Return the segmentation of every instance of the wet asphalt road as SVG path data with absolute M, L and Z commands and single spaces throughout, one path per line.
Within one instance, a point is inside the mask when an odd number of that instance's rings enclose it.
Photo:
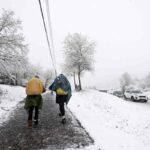
M 55 102 L 55 96 L 52 96 L 48 91 L 47 93 L 43 95 L 43 107 L 39 115 L 39 125 L 30 129 L 27 126 L 27 112 L 23 109 L 24 103 L 25 102 L 21 102 L 18 106 L 16 110 L 11 114 L 11 117 L 9 121 L 0 126 L 0 150 L 37 150 L 41 149 L 54 150 L 77 149 L 83 149 L 94 143 L 94 141 L 93 140 L 81 125 L 80 123 L 71 112 L 70 112 L 68 108 L 66 114 L 67 121 L 65 125 L 61 124 L 61 117 L 59 117 L 58 112 L 58 106 Z

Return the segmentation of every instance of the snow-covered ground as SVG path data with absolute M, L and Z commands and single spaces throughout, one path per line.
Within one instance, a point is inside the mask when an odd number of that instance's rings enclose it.
M 74 92 L 68 106 L 71 110 L 81 122 L 82 124 L 94 139 L 96 144 L 95 147 L 92 147 L 92 150 L 97 150 L 101 147 L 101 150 L 150 150 L 150 102 L 146 103 L 143 103 L 127 101 L 106 93 L 101 93 L 97 91 L 91 90 L 86 90 L 81 92 Z
M 0 97 L 0 125 L 5 121 L 9 119 L 10 115 L 17 106 L 18 103 L 24 99 L 25 95 L 25 89 L 21 87 L 17 87 L 4 85 L 0 85 L 0 94 L 1 92 Z
M 102 93 L 94 90 L 86 90 L 81 92 L 73 92 L 73 95 L 68 105 L 71 110 L 80 121 L 81 123 L 91 135 L 95 141 L 95 145 L 88 148 L 85 150 L 100 150 L 98 149 L 105 150 L 150 150 L 150 101 L 147 103 L 143 103 L 127 101 L 106 93 Z M 17 105 L 25 96 L 25 89 L 20 87 L 15 87 L 0 85 L 0 88 L 3 92 L 3 96 L 0 96 L 0 125 L 10 117 L 10 115 L 17 106 Z

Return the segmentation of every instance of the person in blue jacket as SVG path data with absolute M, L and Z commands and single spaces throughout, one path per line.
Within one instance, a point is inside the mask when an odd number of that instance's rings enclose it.
M 49 90 L 57 92 L 56 93 L 56 103 L 59 104 L 59 109 L 60 111 L 59 116 L 62 116 L 62 121 L 60 121 L 64 124 L 66 123 L 65 112 L 65 110 L 64 103 L 68 104 L 69 101 L 72 95 L 71 86 L 67 78 L 62 74 L 61 74 L 55 78 L 54 82 L 50 85 Z

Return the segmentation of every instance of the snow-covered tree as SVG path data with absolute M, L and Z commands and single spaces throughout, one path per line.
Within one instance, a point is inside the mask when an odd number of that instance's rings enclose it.
M 64 43 L 64 59 L 65 57 L 64 71 L 74 76 L 74 80 L 75 78 L 75 74 L 77 74 L 79 82 L 79 90 L 81 90 L 82 89 L 81 84 L 81 75 L 86 71 L 92 71 L 93 69 L 94 56 L 95 48 L 95 42 L 89 40 L 87 36 L 77 33 L 73 33 L 75 34 L 70 34 L 65 38 Z M 76 83 L 75 84 L 76 86 Z
M 25 78 L 28 80 L 35 76 L 36 75 L 37 75 L 42 79 L 44 79 L 43 74 L 44 73 L 43 68 L 39 65 L 33 65 L 29 63 L 28 63 L 27 67 L 25 68 L 27 68 L 25 74 Z
M 132 83 L 132 79 L 130 75 L 126 72 L 124 73 L 123 73 L 120 79 L 120 82 L 123 93 L 124 93 L 126 87 L 130 85 Z
M 53 82 L 54 78 L 54 72 L 51 70 L 48 70 L 44 71 L 43 75 L 45 82 L 45 89 L 47 87 Z
M 76 71 L 75 70 L 77 69 L 73 68 L 73 66 L 71 64 L 67 63 L 68 64 L 63 64 L 62 67 L 63 73 L 64 71 L 66 75 L 69 76 L 73 76 L 74 80 L 74 84 L 76 91 L 78 88 L 76 81 L 76 72 L 75 74 Z M 65 63 L 67 61 L 65 58 Z
M 150 86 L 150 74 L 149 72 L 143 80 L 143 82 L 144 86 L 149 88 Z
M 18 68 L 23 68 L 22 66 L 26 63 L 27 59 L 27 54 L 28 50 L 27 49 L 27 45 L 24 44 L 24 38 L 22 33 L 21 32 L 22 27 L 21 26 L 21 22 L 19 19 L 15 18 L 14 12 L 13 11 L 3 10 L 1 15 L 0 18 L 0 66 L 1 70 L 3 67 L 3 70 L 13 81 L 15 85 L 15 82 L 14 77 L 11 72 L 16 70 L 17 71 L 20 69 Z

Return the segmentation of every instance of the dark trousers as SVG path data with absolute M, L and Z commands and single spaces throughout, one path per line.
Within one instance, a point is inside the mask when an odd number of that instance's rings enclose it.
M 29 106 L 29 110 L 28 114 L 29 112 L 28 119 L 28 120 L 32 120 L 33 113 L 34 109 L 35 111 L 34 119 L 37 120 L 38 120 L 39 111 L 38 107 L 31 106 L 30 108 Z
M 59 104 L 59 109 L 62 116 L 66 115 L 65 114 L 64 102 L 60 103 Z

